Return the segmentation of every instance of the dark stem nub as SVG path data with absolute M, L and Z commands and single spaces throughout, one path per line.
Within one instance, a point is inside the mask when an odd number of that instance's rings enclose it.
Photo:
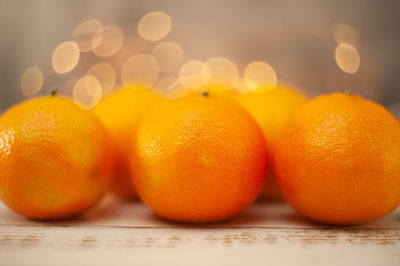
M 50 95 L 53 97 L 57 95 L 57 91 L 55 88 L 51 93 Z
M 200 92 L 201 95 L 207 97 L 209 96 L 209 94 L 207 90 L 204 90 Z

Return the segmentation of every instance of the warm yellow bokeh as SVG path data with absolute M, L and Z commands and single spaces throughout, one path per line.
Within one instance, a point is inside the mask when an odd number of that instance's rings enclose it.
M 43 75 L 41 70 L 37 66 L 33 66 L 35 67 L 28 68 L 24 73 L 21 78 L 20 87 L 22 92 L 26 97 L 30 97 L 34 96 L 39 92 L 42 87 L 43 83 Z
M 87 75 L 96 77 L 101 84 L 102 87 L 103 95 L 105 95 L 111 92 L 115 85 L 116 78 L 116 74 L 113 66 L 108 63 L 102 62 L 104 63 L 98 63 L 94 65 L 88 70 Z
M 124 38 L 122 30 L 118 26 L 110 25 L 99 29 L 96 33 L 93 40 L 97 40 L 98 38 L 102 37 L 101 41 L 98 45 L 98 46 L 93 49 L 94 54 L 101 57 L 109 57 L 115 54 L 121 47 L 123 43 Z
M 152 54 L 155 57 L 159 64 L 160 71 L 163 72 L 170 73 L 176 70 L 180 65 L 182 61 L 183 57 L 183 51 L 182 47 L 178 44 L 174 42 L 168 41 L 159 44 L 153 49 Z
M 126 61 L 122 68 L 121 74 L 121 78 L 122 82 L 125 86 L 141 86 L 149 88 L 156 82 L 159 74 L 159 66 L 157 61 L 152 55 L 143 53 L 142 54 L 138 54 L 131 57 Z
M 77 44 L 81 52 L 89 52 L 95 48 L 99 45 L 103 38 L 102 23 L 97 20 L 91 19 L 83 22 L 77 26 L 73 33 L 73 39 Z
M 230 89 L 234 86 L 237 81 L 239 76 L 237 67 L 230 59 L 223 57 L 215 57 L 208 59 L 205 63 L 208 68 L 210 73 L 210 77 L 207 83 L 207 86 L 210 90 L 219 92 L 226 91 Z
M 234 89 L 240 93 L 244 95 L 248 94 L 257 90 L 258 86 L 257 85 L 254 81 L 248 79 L 242 78 L 240 78 L 235 84 Z
M 100 101 L 102 94 L 102 89 L 101 84 L 98 79 L 93 76 L 86 76 L 77 81 L 73 89 L 73 93 L 72 94 L 74 102 L 79 106 L 86 109 L 90 109 L 94 107 Z
M 345 43 L 340 43 L 337 47 L 335 51 L 335 59 L 337 64 L 341 70 L 345 72 L 350 74 L 355 73 L 358 71 L 360 64 L 360 57 L 358 52 L 356 48 L 349 44 Z
M 80 56 L 80 53 L 78 45 L 73 41 L 66 41 L 57 46 L 53 52 L 52 57 L 52 64 L 54 71 L 60 74 L 62 74 L 70 72 L 78 64 Z
M 352 27 L 346 24 L 338 24 L 334 26 L 333 31 L 333 36 L 337 44 L 343 43 L 347 43 L 357 48 L 360 44 L 360 37 L 358 32 Z
M 198 89 L 204 87 L 207 83 L 210 77 L 210 72 L 206 64 L 200 61 L 196 60 L 191 60 L 182 65 L 179 71 L 179 80 L 181 84 L 190 89 Z
M 188 89 L 182 84 L 180 82 L 178 78 L 171 76 L 167 76 L 157 82 L 153 89 L 154 92 L 164 97 L 164 98 L 171 99 L 182 97 L 188 94 Z
M 275 88 L 277 84 L 277 76 L 275 70 L 269 64 L 260 61 L 256 61 L 249 64 L 245 69 L 244 78 L 257 84 L 257 89 L 253 92 L 258 93 L 262 93 L 266 91 L 271 90 Z
M 145 15 L 140 21 L 138 27 L 138 32 L 141 37 L 146 40 L 151 41 L 157 41 L 163 39 L 170 32 L 172 25 L 172 21 L 169 15 L 163 12 L 155 11 L 156 12 L 151 12 Z

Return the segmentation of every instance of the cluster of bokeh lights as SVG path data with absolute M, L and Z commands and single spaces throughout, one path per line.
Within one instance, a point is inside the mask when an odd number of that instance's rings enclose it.
M 137 34 L 146 43 L 147 51 L 133 54 L 116 60 L 111 60 L 119 51 L 125 49 L 124 42 L 131 40 L 129 36 L 125 36 L 121 28 L 115 25 L 104 25 L 101 21 L 93 19 L 87 20 L 78 25 L 74 31 L 70 40 L 61 43 L 52 51 L 51 64 L 53 73 L 63 75 L 75 69 L 82 59 L 82 53 L 91 53 L 97 58 L 95 64 L 89 67 L 84 75 L 70 80 L 58 88 L 64 92 L 63 87 L 69 88 L 74 101 L 81 107 L 89 109 L 94 107 L 102 97 L 123 86 L 135 86 L 149 89 L 168 98 L 180 97 L 191 91 L 195 91 L 204 88 L 221 92 L 233 89 L 243 94 L 258 93 L 274 89 L 278 83 L 277 75 L 273 67 L 266 62 L 258 61 L 250 62 L 245 68 L 242 75 L 234 62 L 226 57 L 213 57 L 203 61 L 192 58 L 185 58 L 184 50 L 176 41 L 164 40 L 172 30 L 172 18 L 164 12 L 157 11 L 149 13 L 142 17 L 137 26 Z M 335 60 L 339 69 L 348 74 L 356 73 L 360 65 L 360 56 L 357 49 L 360 44 L 360 38 L 356 30 L 349 25 L 339 24 L 333 28 L 333 38 L 337 44 L 334 54 Z M 32 97 L 39 93 L 43 87 L 45 76 L 50 76 L 36 65 L 27 69 L 23 74 L 21 80 L 21 90 L 25 97 Z

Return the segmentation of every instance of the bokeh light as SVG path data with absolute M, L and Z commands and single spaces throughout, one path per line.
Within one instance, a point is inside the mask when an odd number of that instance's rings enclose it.
M 85 109 L 90 109 L 94 107 L 100 100 L 102 96 L 102 88 L 100 83 L 96 77 L 92 76 L 85 76 L 77 81 L 73 89 L 72 96 L 75 103 L 79 106 Z
M 99 45 L 103 38 L 103 32 L 102 28 L 103 26 L 101 22 L 97 20 L 91 19 L 92 20 L 87 20 L 83 22 L 77 26 L 73 33 L 73 39 L 77 44 L 81 52 L 89 52 L 95 48 Z
M 175 77 L 171 76 L 167 76 L 157 82 L 153 89 L 154 92 L 168 99 L 172 99 L 182 97 L 188 93 L 188 89 L 180 83 L 179 79 Z
M 70 72 L 78 63 L 80 57 L 80 53 L 78 45 L 73 41 L 66 41 L 57 46 L 53 52 L 52 57 L 52 64 L 54 71 L 60 74 L 62 74 Z
M 261 93 L 265 91 L 274 89 L 277 84 L 277 78 L 275 70 L 268 64 L 260 61 L 256 61 L 251 63 L 246 67 L 244 75 L 245 80 L 248 80 L 247 83 L 250 81 L 254 82 L 258 86 L 254 92 Z M 254 89 L 254 86 L 250 86 L 251 89 Z
M 338 24 L 333 27 L 333 36 L 335 40 L 338 44 L 342 43 L 346 43 L 350 44 L 355 47 L 359 47 L 360 43 L 360 36 L 358 32 L 352 27 L 348 25 L 344 24 Z
M 109 94 L 111 92 L 115 85 L 116 79 L 116 74 L 113 66 L 108 63 L 102 62 L 104 63 L 98 63 L 94 65 L 88 70 L 87 75 L 96 77 L 101 84 L 102 88 L 102 94 L 105 95 Z
M 348 73 L 355 73 L 358 71 L 360 64 L 360 57 L 358 52 L 356 48 L 351 45 L 347 43 L 342 43 L 337 46 L 337 47 L 335 51 L 335 56 L 336 62 L 340 69 L 345 72 Z
M 179 71 L 179 80 L 182 85 L 190 89 L 198 89 L 204 87 L 207 83 L 210 77 L 210 72 L 206 64 L 200 61 L 196 60 L 191 60 L 182 65 Z
M 26 97 L 30 97 L 34 96 L 39 92 L 42 87 L 43 83 L 43 76 L 42 72 L 38 67 L 34 66 L 27 69 L 23 74 L 21 78 L 20 87 L 22 92 Z
M 98 46 L 93 49 L 94 54 L 101 57 L 109 57 L 115 54 L 121 47 L 123 43 L 124 38 L 122 30 L 117 26 L 113 25 L 110 25 L 103 27 L 98 30 L 97 31 L 94 37 L 94 41 L 101 37 L 101 41 L 98 45 Z
M 207 83 L 207 87 L 212 90 L 217 91 L 226 91 L 232 88 L 237 81 L 239 76 L 237 67 L 232 61 L 227 58 L 223 57 L 214 57 L 209 59 L 205 62 L 210 72 L 210 77 Z
M 138 32 L 141 37 L 146 40 L 151 41 L 156 41 L 160 40 L 166 36 L 167 36 L 171 29 L 172 25 L 172 21 L 169 15 L 163 12 L 155 11 L 156 12 L 151 12 L 142 17 L 138 25 Z
M 125 63 L 122 68 L 121 75 L 121 80 L 125 86 L 132 86 L 130 85 L 149 87 L 153 85 L 156 81 L 158 77 L 159 73 L 159 66 L 157 61 L 152 55 L 143 53 L 142 54 L 138 54 L 131 57 Z
M 244 95 L 256 91 L 258 87 L 257 85 L 254 81 L 243 78 L 240 78 L 235 84 L 234 89 L 240 93 Z
M 180 65 L 182 61 L 183 57 L 183 51 L 182 47 L 178 44 L 174 42 L 168 41 L 159 44 L 153 49 L 152 54 L 155 57 L 159 64 L 160 71 L 163 72 L 170 73 L 176 70 Z

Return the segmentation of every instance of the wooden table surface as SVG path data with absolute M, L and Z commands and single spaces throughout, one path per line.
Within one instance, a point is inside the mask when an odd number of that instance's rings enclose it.
M 12 212 L 0 202 L 0 265 L 172 265 L 296 265 L 400 265 L 400 209 L 380 221 L 357 227 L 330 227 L 314 224 L 308 220 L 297 215 L 290 207 L 283 203 L 265 203 L 257 202 L 238 217 L 227 222 L 207 225 L 195 225 L 172 223 L 157 217 L 145 206 L 138 202 L 124 202 L 109 196 L 99 207 L 80 218 L 55 222 L 38 222 L 27 219 Z

